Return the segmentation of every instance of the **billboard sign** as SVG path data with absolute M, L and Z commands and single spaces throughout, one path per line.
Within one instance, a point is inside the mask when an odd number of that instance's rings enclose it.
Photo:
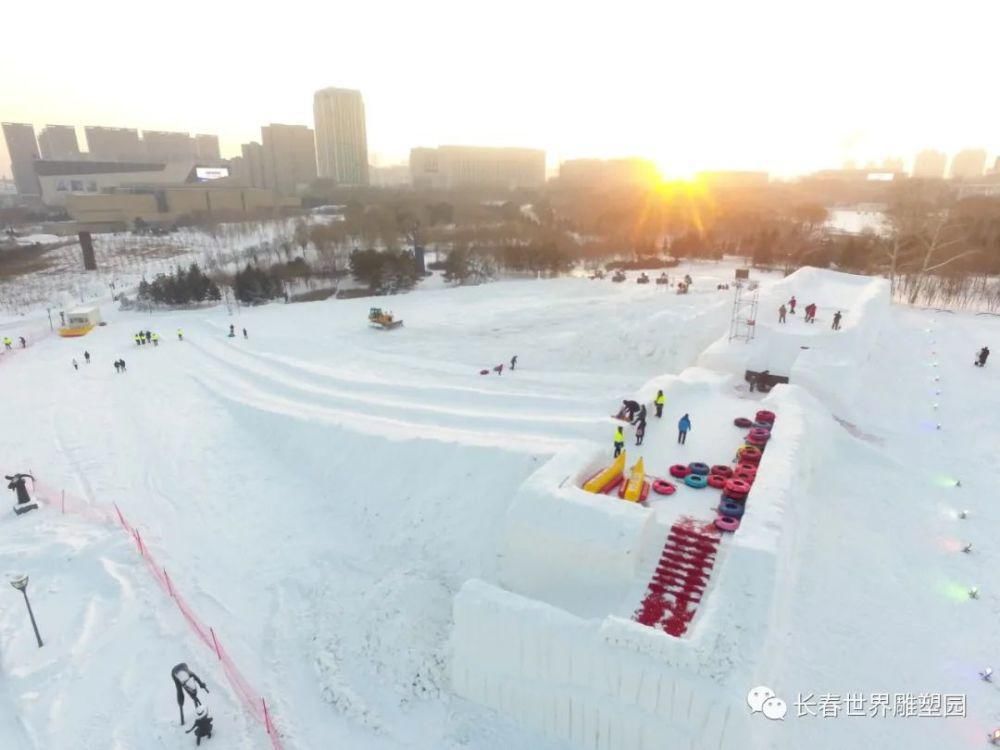
M 197 166 L 195 169 L 195 176 L 197 181 L 204 182 L 222 178 L 226 178 L 230 176 L 230 172 L 228 167 L 205 167 Z

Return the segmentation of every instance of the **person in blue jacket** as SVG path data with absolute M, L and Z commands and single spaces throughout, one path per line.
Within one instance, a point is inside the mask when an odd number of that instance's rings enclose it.
M 686 441 L 686 434 L 691 428 L 691 421 L 688 414 L 684 414 L 678 423 L 678 443 L 683 445 Z

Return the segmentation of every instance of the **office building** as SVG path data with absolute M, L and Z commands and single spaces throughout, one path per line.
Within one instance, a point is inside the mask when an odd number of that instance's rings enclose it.
M 129 128 L 117 128 L 90 126 L 84 128 L 90 158 L 101 161 L 143 162 L 146 157 L 142 142 L 140 140 L 138 130 Z
M 768 172 L 748 171 L 711 171 L 701 172 L 696 175 L 696 180 L 711 189 L 719 190 L 744 188 L 764 187 L 769 184 L 769 176 Z
M 635 158 L 605 159 L 578 159 L 568 160 L 560 164 L 558 183 L 561 187 L 596 188 L 646 187 L 656 183 L 660 178 L 659 172 L 653 163 L 647 160 Z
M 78 160 L 82 158 L 75 127 L 62 125 L 47 125 L 39 132 L 38 141 L 41 158 L 49 160 Z
M 411 181 L 410 168 L 408 163 L 401 164 L 369 167 L 369 184 L 374 187 L 397 187 L 410 185 Z
M 951 178 L 970 179 L 982 176 L 985 170 L 987 155 L 985 150 L 979 149 L 965 149 L 960 151 L 953 157 L 951 165 L 950 174 Z
M 313 129 L 300 125 L 273 124 L 261 127 L 262 139 L 264 184 L 282 195 L 294 195 L 317 178 L 317 166 Z
M 369 181 L 369 170 L 364 103 L 360 91 L 340 88 L 326 88 L 314 93 L 314 120 L 318 176 L 343 185 L 367 185 Z
M 221 161 L 221 154 L 218 136 L 209 134 L 197 134 L 194 136 L 196 157 L 199 161 Z
M 940 179 L 944 177 L 948 160 L 947 155 L 942 152 L 931 149 L 927 149 L 918 153 L 915 158 L 911 176 L 918 178 L 935 179 Z
M 3 123 L 2 126 L 11 164 L 12 175 L 19 195 L 40 195 L 39 183 L 34 168 L 34 163 L 40 156 L 35 136 L 33 125 L 20 123 Z
M 501 189 L 536 189 L 545 184 L 545 151 L 535 149 L 456 146 L 442 146 L 435 149 L 425 148 L 415 148 L 411 150 L 410 161 L 411 179 L 414 186 L 447 189 L 470 187 Z

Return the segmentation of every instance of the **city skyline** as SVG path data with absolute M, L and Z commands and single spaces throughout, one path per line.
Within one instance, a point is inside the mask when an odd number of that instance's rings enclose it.
M 938 11 L 889 1 L 877 7 L 848 0 L 818 28 L 808 10 L 789 0 L 766 0 L 753 6 L 717 0 L 694 7 L 651 7 L 626 0 L 613 15 L 597 4 L 547 4 L 544 8 L 517 0 L 485 21 L 470 8 L 443 1 L 412 7 L 373 3 L 365 7 L 330 10 L 291 0 L 276 18 L 238 18 L 242 33 L 268 38 L 270 55 L 241 55 L 238 76 L 206 76 L 206 65 L 233 49 L 209 44 L 193 55 L 150 54 L 142 37 L 108 23 L 106 45 L 99 27 L 84 55 L 73 41 L 80 24 L 92 25 L 94 9 L 56 0 L 46 12 L 44 56 L 37 55 L 38 36 L 14 33 L 0 50 L 0 65 L 19 72 L 0 81 L 0 120 L 35 124 L 65 123 L 218 134 L 223 157 L 239 155 L 240 144 L 258 139 L 260 126 L 271 122 L 313 126 L 313 92 L 334 85 L 360 90 L 364 96 L 370 160 L 381 164 L 405 162 L 410 148 L 428 143 L 539 148 L 547 152 L 549 169 L 567 158 L 640 156 L 651 159 L 669 176 L 685 176 L 704 169 L 764 169 L 779 177 L 904 153 L 908 163 L 925 147 L 953 154 L 965 148 L 984 148 L 992 158 L 1000 151 L 1000 104 L 990 97 L 987 76 L 998 10 L 965 0 L 948 5 L 949 26 L 963 29 L 962 35 L 944 35 Z M 163 35 L 183 39 L 193 34 L 185 19 L 196 16 L 204 29 L 233 27 L 230 9 L 180 0 L 163 21 Z M 10 28 L 40 28 L 40 12 L 19 4 L 6 12 Z M 338 27 L 358 29 L 329 46 L 325 30 L 334 19 Z M 435 33 L 416 44 L 413 29 L 434 29 Z M 5 151 L 0 156 L 0 173 L 11 174 Z M 120 66 L 121 59 L 143 59 L 143 65 Z M 105 0 L 99 6 L 126 6 Z

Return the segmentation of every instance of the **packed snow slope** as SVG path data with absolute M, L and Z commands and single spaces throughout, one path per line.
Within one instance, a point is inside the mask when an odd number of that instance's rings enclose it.
M 516 488 L 552 453 L 572 441 L 608 439 L 608 410 L 653 373 L 683 368 L 717 335 L 728 314 L 726 294 L 714 291 L 678 296 L 659 288 L 564 279 L 423 292 L 387 300 L 406 326 L 388 333 L 367 326 L 368 299 L 267 307 L 227 316 L 225 308 L 148 316 L 103 310 L 107 325 L 78 340 L 29 336 L 29 349 L 0 356 L 0 388 L 8 395 L 0 444 L 6 472 L 31 469 L 51 496 L 66 489 L 71 513 L 59 515 L 59 501 L 37 513 L 3 519 L 0 569 L 31 574 L 33 602 L 47 645 L 36 650 L 19 601 L 0 612 L 0 725 L 18 748 L 107 747 L 187 748 L 192 740 L 179 729 L 169 669 L 184 660 L 209 681 L 217 729 L 213 748 L 263 748 L 269 744 L 264 732 L 241 714 L 211 656 L 149 577 L 121 530 L 72 509 L 111 509 L 116 502 L 201 618 L 213 627 L 250 682 L 269 698 L 287 747 L 545 747 L 546 742 L 447 694 L 446 666 L 452 595 L 469 576 L 488 576 L 496 561 L 494 536 Z M 519 354 L 518 371 L 481 377 L 478 373 Z M 142 328 L 159 332 L 160 346 L 135 346 L 131 334 Z M 111 363 L 121 356 L 128 372 L 119 376 Z M 250 338 L 226 336 L 231 323 Z
M 208 681 L 217 734 L 208 747 L 256 750 L 270 746 L 264 731 L 242 712 L 217 663 L 148 575 L 128 538 L 96 513 L 117 502 L 199 615 L 214 628 L 249 681 L 268 698 L 287 748 L 552 748 L 564 746 L 450 694 L 448 667 L 453 596 L 468 578 L 497 579 L 499 538 L 511 501 L 554 453 L 611 451 L 610 412 L 654 378 L 694 365 L 736 373 L 742 362 L 719 351 L 729 320 L 731 294 L 713 288 L 732 268 L 695 266 L 693 293 L 681 297 L 656 287 L 572 279 L 514 282 L 381 299 L 406 325 L 391 333 L 368 328 L 366 299 L 256 308 L 230 318 L 224 308 L 147 316 L 103 309 L 109 324 L 78 340 L 39 337 L 36 317 L 28 350 L 0 355 L 0 391 L 5 397 L 0 452 L 4 472 L 32 470 L 51 496 L 65 488 L 71 512 L 60 514 L 58 501 L 24 517 L 0 516 L 0 572 L 31 574 L 30 595 L 46 646 L 37 650 L 20 598 L 9 586 L 0 613 L 0 748 L 189 748 L 194 741 L 178 725 L 169 668 L 183 660 Z M 869 357 L 844 373 L 846 343 L 867 335 L 849 327 L 872 310 L 867 281 L 813 272 L 762 285 L 759 340 L 739 356 L 754 356 L 776 324 L 776 305 L 796 293 L 801 310 L 775 336 L 799 373 L 822 419 L 811 463 L 811 491 L 793 504 L 783 524 L 783 585 L 768 614 L 769 629 L 752 662 L 735 664 L 748 682 L 730 697 L 733 712 L 746 711 L 746 690 L 765 683 L 789 703 L 783 723 L 747 716 L 747 747 L 758 750 L 838 750 L 873 747 L 931 750 L 980 747 L 1000 715 L 1000 694 L 975 674 L 995 657 L 1000 558 L 992 546 L 997 530 L 998 364 L 972 368 L 972 353 L 1000 333 L 998 319 L 887 309 Z M 795 694 L 967 693 L 967 718 L 796 717 Z M 721 411 L 743 398 L 751 413 L 758 397 L 736 381 Z M 693 450 L 709 450 L 717 433 L 697 435 L 707 416 L 694 414 Z M 130 335 L 139 328 L 159 331 L 160 346 L 135 347 Z M 593 606 L 568 590 L 552 594 L 588 617 Z M 820 306 L 819 322 L 805 330 L 801 309 L 812 300 Z M 517 353 L 518 371 L 479 376 Z M 845 331 L 829 331 L 830 314 L 843 306 Z M 123 356 L 129 372 L 116 375 L 111 361 Z M 6 319 L 3 332 L 16 338 L 19 321 Z M 230 323 L 250 337 L 227 338 Z M 607 598 L 621 615 L 629 603 Z M 651 450 L 667 441 L 651 434 Z

